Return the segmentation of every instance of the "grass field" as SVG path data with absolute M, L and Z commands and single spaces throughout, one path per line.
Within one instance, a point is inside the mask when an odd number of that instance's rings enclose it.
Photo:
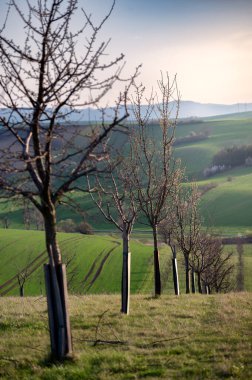
M 217 233 L 235 236 L 252 234 L 252 168 L 236 168 L 206 179 L 202 175 L 204 168 L 210 165 L 213 155 L 222 148 L 235 144 L 252 144 L 252 120 L 251 113 L 208 118 L 199 123 L 188 123 L 177 127 L 177 137 L 188 136 L 192 131 L 197 134 L 208 130 L 209 135 L 208 139 L 194 143 L 187 143 L 176 147 L 176 155 L 182 159 L 182 164 L 186 166 L 188 178 L 195 180 L 200 188 L 209 187 L 202 197 L 201 210 L 206 225 L 213 227 Z M 121 242 L 119 236 L 87 236 L 64 234 L 60 234 L 60 242 L 65 262 L 71 261 L 68 268 L 69 288 L 71 292 L 83 294 L 94 294 L 102 291 L 106 293 L 117 293 L 120 289 L 121 261 Z M 30 295 L 44 294 L 44 283 L 42 265 L 47 259 L 44 250 L 44 239 L 43 232 L 11 230 L 15 228 L 22 229 L 23 225 L 22 205 L 11 202 L 0 202 L 0 221 L 7 217 L 11 228 L 0 231 L 0 255 L 1 259 L 0 278 L 0 286 L 13 278 L 11 282 L 0 289 L 0 294 L 17 295 L 18 291 L 16 274 L 34 260 L 35 262 L 31 269 L 38 268 L 34 270 L 25 285 L 25 294 Z M 132 293 L 143 292 L 151 293 L 153 288 L 152 267 L 152 247 L 145 244 L 152 238 L 142 239 L 138 233 L 131 245 L 132 257 Z M 97 229 L 112 230 L 113 226 L 105 222 L 103 218 L 93 204 L 88 194 L 80 194 L 76 193 L 75 198 L 85 212 L 87 220 Z M 167 293 L 172 293 L 170 254 L 166 247 L 162 247 L 161 254 L 163 282 Z M 252 269 L 250 248 L 247 246 L 245 256 L 246 272 L 245 281 L 247 290 L 252 290 L 252 285 L 249 273 Z M 58 220 L 72 218 L 78 223 L 82 218 L 65 207 L 58 207 Z M 157 126 L 151 126 L 154 137 L 158 135 Z M 179 265 L 183 274 L 183 261 L 180 257 Z M 137 223 L 136 228 L 142 229 L 147 227 Z M 183 276 L 181 282 L 183 291 Z
M 67 234 L 59 233 L 59 240 L 62 251 L 63 260 L 66 264 L 71 259 L 71 264 L 67 267 L 69 282 L 69 290 L 76 294 L 101 293 L 116 293 L 120 292 L 122 251 L 121 240 L 116 236 L 92 236 L 77 234 Z M 44 233 L 36 231 L 8 230 L 0 230 L 0 257 L 1 261 L 0 278 L 0 294 L 13 285 L 13 288 L 6 294 L 11 295 L 18 295 L 18 283 L 16 275 L 41 254 L 41 258 L 35 262 L 31 269 L 38 267 L 29 277 L 25 285 L 25 294 L 30 295 L 35 295 L 44 294 L 43 263 L 47 263 L 47 254 L 45 253 L 44 238 Z M 140 242 L 132 241 L 131 247 L 132 255 L 132 271 L 131 276 L 132 288 L 132 292 L 147 291 L 151 292 L 152 282 L 151 264 L 152 260 L 152 248 Z M 13 278 L 12 284 L 2 285 L 12 278 Z
M 217 230 L 222 233 L 235 235 L 252 233 L 252 215 L 250 211 L 252 207 L 252 171 L 250 167 L 235 168 L 214 176 L 207 179 L 203 178 L 203 171 L 206 167 L 211 166 L 212 156 L 222 148 L 234 145 L 241 145 L 252 144 L 252 119 L 250 114 L 241 115 L 237 114 L 218 118 L 212 118 L 206 119 L 203 123 L 181 126 L 177 128 L 178 135 L 188 135 L 192 130 L 196 133 L 207 131 L 209 132 L 209 138 L 201 142 L 188 144 L 176 148 L 176 155 L 182 159 L 182 163 L 186 168 L 186 172 L 189 178 L 197 183 L 199 187 L 215 183 L 216 187 L 205 193 L 202 198 L 202 211 L 206 225 L 213 226 Z
M 73 294 L 80 294 L 119 293 L 121 286 L 122 250 L 120 235 L 105 236 L 97 235 L 92 236 L 77 234 L 59 233 L 59 239 L 64 263 L 70 263 L 67 267 L 69 292 Z M 19 290 L 17 274 L 29 265 L 29 275 L 24 285 L 25 296 L 45 295 L 43 265 L 47 260 L 44 243 L 44 235 L 42 231 L 0 230 L 0 258 L 1 262 L 0 275 L 0 295 L 15 296 L 19 295 Z M 132 260 L 131 268 L 131 294 L 142 293 L 153 295 L 153 258 L 151 242 L 151 235 L 134 233 L 131 243 Z M 160 245 L 161 274 L 164 294 L 173 294 L 171 255 L 169 248 L 165 245 Z M 245 290 L 252 291 L 252 245 L 244 245 L 244 262 L 245 272 L 244 276 Z M 178 261 L 181 293 L 184 293 L 184 267 L 182 254 L 178 253 Z M 236 267 L 238 260 L 235 246 L 226 246 L 225 250 L 232 250 L 234 254 L 233 261 Z M 235 289 L 236 270 L 234 271 L 233 280 Z
M 231 294 L 212 296 L 163 296 L 159 299 L 136 294 L 131 300 L 131 315 L 123 316 L 119 313 L 120 299 L 117 295 L 70 296 L 70 310 L 74 350 L 74 359 L 64 364 L 50 363 L 46 357 L 49 351 L 49 340 L 47 322 L 46 302 L 44 298 L 0 298 L 0 378 L 13 380 L 30 379 L 57 380 L 62 379 L 81 380 L 158 379 L 191 379 L 195 380 L 238 379 L 248 380 L 252 378 L 252 367 L 251 348 L 252 342 L 251 325 L 252 293 Z

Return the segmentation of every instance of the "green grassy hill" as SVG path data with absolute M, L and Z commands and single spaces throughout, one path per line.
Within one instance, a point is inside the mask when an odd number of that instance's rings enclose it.
M 59 240 L 64 262 L 69 264 L 67 267 L 69 285 L 69 292 L 76 294 L 113 293 L 120 292 L 121 281 L 122 251 L 121 241 L 118 237 L 98 236 L 90 236 L 78 234 L 67 234 L 59 233 Z M 47 262 L 47 255 L 45 251 L 43 232 L 32 231 L 10 230 L 0 230 L 0 258 L 1 262 L 0 277 L 0 295 L 18 295 L 19 291 L 17 274 L 20 272 L 25 272 L 25 268 L 29 266 L 27 270 L 28 279 L 24 287 L 25 291 L 25 295 L 34 295 L 45 294 L 43 272 L 42 264 Z M 132 267 L 131 280 L 133 293 L 151 291 L 152 287 L 152 273 L 151 269 L 152 257 L 152 247 L 136 241 L 132 241 L 131 247 L 132 255 Z
M 201 123 L 191 123 L 179 125 L 176 131 L 177 138 L 187 136 L 192 131 L 196 133 L 208 132 L 209 136 L 206 140 L 198 142 L 185 144 L 176 148 L 176 155 L 182 159 L 182 164 L 186 166 L 188 177 L 192 179 L 203 179 L 203 170 L 210 165 L 213 155 L 217 153 L 220 149 L 234 145 L 252 144 L 252 118 L 251 113 L 243 113 L 241 114 L 229 115 L 213 118 L 203 119 Z
M 250 113 L 209 118 L 195 122 L 186 122 L 177 126 L 177 138 L 188 136 L 192 132 L 196 134 L 208 132 L 208 139 L 196 142 L 187 142 L 176 147 L 175 155 L 181 158 L 190 179 L 196 181 L 203 194 L 201 206 L 202 213 L 206 224 L 214 228 L 218 233 L 234 235 L 252 234 L 252 171 L 250 167 L 239 167 L 219 174 L 206 179 L 203 175 L 203 170 L 210 165 L 214 154 L 224 147 L 236 144 L 252 144 L 252 117 Z M 121 242 L 119 236 L 84 236 L 77 234 L 60 234 L 60 240 L 65 262 L 69 262 L 68 273 L 70 292 L 83 294 L 92 293 L 114 293 L 120 291 L 121 259 Z M 41 266 L 47 259 L 44 250 L 44 237 L 42 232 L 11 230 L 15 228 L 24 228 L 23 221 L 22 204 L 3 201 L 0 204 L 0 219 L 4 225 L 4 218 L 8 219 L 10 229 L 0 230 L 0 256 L 1 260 L 0 277 L 1 294 L 18 295 L 18 290 L 16 274 L 32 262 L 31 266 L 27 270 L 32 272 L 25 286 L 25 294 L 33 295 L 44 294 L 44 281 Z M 150 246 L 136 240 L 132 243 L 132 293 L 143 292 L 152 293 L 152 250 Z M 112 230 L 113 226 L 105 222 L 103 218 L 93 204 L 88 194 L 75 194 L 75 198 L 85 212 L 86 218 L 96 229 Z M 172 293 L 170 258 L 169 250 L 163 246 L 161 253 L 162 266 L 164 272 L 162 276 L 168 293 Z M 249 271 L 252 267 L 250 245 L 245 249 L 246 275 L 246 290 L 252 290 L 252 284 L 250 280 Z M 58 220 L 70 218 L 77 222 L 81 221 L 81 216 L 60 205 L 58 212 Z M 158 138 L 159 128 L 153 124 L 150 128 L 154 138 Z M 183 272 L 183 261 L 180 257 L 181 274 Z M 120 146 L 120 133 L 115 140 Z M 139 224 L 137 228 L 146 228 Z M 140 235 L 134 235 L 137 240 Z
M 117 235 L 109 236 L 90 236 L 86 235 L 59 233 L 59 241 L 63 256 L 63 260 L 67 265 L 68 288 L 70 293 L 77 294 L 98 294 L 103 293 L 108 294 L 119 293 L 121 286 L 122 250 L 121 238 Z M 19 296 L 18 273 L 26 273 L 27 277 L 24 287 L 25 296 L 45 295 L 44 283 L 43 264 L 47 262 L 47 255 L 45 251 L 43 232 L 16 230 L 0 230 L 0 259 L 1 263 L 0 276 L 0 296 Z M 151 235 L 134 233 L 131 243 L 132 260 L 131 267 L 131 294 L 144 293 L 151 295 L 153 291 L 153 258 L 151 242 Z M 171 254 L 168 246 L 162 245 L 160 248 L 161 270 L 162 282 L 164 294 L 174 294 L 173 288 L 171 260 Z M 252 280 L 250 274 L 252 270 L 252 245 L 244 245 L 244 272 L 245 290 L 252 291 Z M 184 267 L 182 254 L 178 253 L 178 262 L 181 293 L 185 293 Z M 235 290 L 238 257 L 235 246 L 226 246 L 225 249 L 234 251 L 233 262 L 236 268 L 233 275 L 233 286 Z
M 234 234 L 236 235 L 242 233 L 248 234 L 252 232 L 252 171 L 251 167 L 244 167 L 234 168 L 218 174 L 206 179 L 203 175 L 204 169 L 210 166 L 213 156 L 222 149 L 235 145 L 241 145 L 252 144 L 252 120 L 251 113 L 243 113 L 212 118 L 208 118 L 199 123 L 181 125 L 177 127 L 177 137 L 187 136 L 190 132 L 199 133 L 208 132 L 209 137 L 203 141 L 181 145 L 176 148 L 176 156 L 182 158 L 182 163 L 186 168 L 186 172 L 189 179 L 196 182 L 200 188 L 209 188 L 202 197 L 202 211 L 206 224 L 212 226 L 221 233 Z
M 196 134 L 203 133 L 208 133 L 208 138 L 204 140 L 196 142 L 188 142 L 180 145 L 175 148 L 175 156 L 182 159 L 182 165 L 186 167 L 186 174 L 191 181 L 196 181 L 200 187 L 208 185 L 212 188 L 203 195 L 202 200 L 202 211 L 207 225 L 213 226 L 222 233 L 232 234 L 247 233 L 252 233 L 252 167 L 242 167 L 232 169 L 206 179 L 203 175 L 204 169 L 210 166 L 213 156 L 221 149 L 235 144 L 237 145 L 252 144 L 252 116 L 251 112 L 202 119 L 203 120 L 189 121 L 178 125 L 176 135 L 177 139 L 187 136 L 192 132 Z M 85 211 L 87 220 L 97 229 L 104 229 L 113 228 L 111 225 L 105 222 L 87 194 L 76 194 L 75 199 L 80 203 L 83 210 Z M 23 228 L 23 221 L 22 204 L 17 205 L 12 202 L 0 202 L 0 222 L 4 223 L 4 219 L 7 218 L 11 228 Z M 78 222 L 81 220 L 80 215 L 76 214 L 71 210 L 61 206 L 58 211 L 59 220 L 70 218 Z M 117 133 L 113 138 L 113 145 L 118 146 L 125 143 L 125 135 Z M 158 138 L 160 132 L 158 125 L 151 125 L 150 128 L 153 138 Z

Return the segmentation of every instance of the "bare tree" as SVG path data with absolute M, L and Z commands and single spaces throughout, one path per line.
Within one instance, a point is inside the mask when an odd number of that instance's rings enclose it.
M 34 261 L 32 258 L 32 254 L 31 249 L 30 251 L 26 258 L 25 263 L 21 266 L 19 263 L 18 265 L 15 261 L 14 265 L 16 272 L 16 277 L 19 289 L 19 293 L 20 297 L 24 297 L 25 293 L 24 291 L 25 287 L 25 285 L 32 274 L 34 270 L 32 265 L 31 265 Z M 22 252 L 22 254 L 26 254 L 26 252 Z
M 20 297 L 24 297 L 24 287 L 27 280 L 29 276 L 29 272 L 27 267 L 23 270 L 18 272 L 17 275 L 17 279 L 19 287 L 19 291 Z
M 8 229 L 10 226 L 10 219 L 8 218 L 9 217 L 5 215 L 2 219 L 2 222 L 3 228 Z
M 130 273 L 131 259 L 130 246 L 129 242 L 131 233 L 135 222 L 138 210 L 134 195 L 134 187 L 132 181 L 131 181 L 132 169 L 126 156 L 119 166 L 114 164 L 114 162 L 109 159 L 110 169 L 107 175 L 99 176 L 97 173 L 92 187 L 88 180 L 90 194 L 94 202 L 101 212 L 105 219 L 112 223 L 122 232 L 123 248 L 122 283 L 121 284 L 121 312 L 127 314 L 129 313 L 130 290 Z
M 181 173 L 178 163 L 172 157 L 172 148 L 179 107 L 179 97 L 176 82 L 176 77 L 172 82 L 167 74 L 167 81 L 162 77 L 158 82 L 161 99 L 159 100 L 158 96 L 152 96 L 148 99 L 144 98 L 146 89 L 142 86 L 135 86 L 135 96 L 133 99 L 133 106 L 134 116 L 137 124 L 131 142 L 131 165 L 133 169 L 131 179 L 135 187 L 135 196 L 140 208 L 144 214 L 148 224 L 151 226 L 153 234 L 154 256 L 154 289 L 156 297 L 161 294 L 161 282 L 158 243 L 158 226 L 167 216 L 168 210 L 167 203 L 175 191 L 177 185 L 180 181 Z M 150 122 L 153 113 L 159 121 L 159 126 L 155 125 L 154 131 Z M 170 115 L 173 106 L 175 109 L 175 118 L 171 119 Z M 147 101 L 146 111 L 143 115 L 143 101 Z M 173 102 L 175 96 L 175 102 Z
M 120 80 L 123 63 L 123 55 L 111 60 L 106 59 L 106 50 L 108 42 L 98 42 L 98 37 L 104 23 L 113 11 L 114 2 L 108 14 L 96 27 L 93 23 L 91 17 L 78 7 L 78 1 L 48 0 L 26 1 L 24 7 L 14 0 L 9 3 L 9 14 L 15 11 L 24 26 L 24 38 L 22 47 L 8 36 L 8 16 L 0 32 L 0 106 L 9 112 L 0 117 L 2 128 L 0 151 L 0 185 L 1 197 L 12 197 L 23 196 L 31 202 L 43 216 L 46 244 L 50 265 L 45 267 L 48 301 L 48 306 L 52 354 L 59 359 L 64 359 L 72 350 L 70 326 L 67 308 L 67 295 L 65 271 L 57 238 L 56 223 L 57 206 L 64 195 L 75 190 L 77 181 L 88 174 L 97 170 L 100 162 L 105 156 L 104 151 L 100 149 L 101 143 L 116 126 L 121 124 L 128 115 L 126 106 L 127 87 L 116 103 L 113 120 L 94 127 L 80 128 L 64 124 L 74 107 L 97 105 L 99 101 L 111 88 L 116 81 Z M 74 17 L 80 11 L 83 17 L 83 25 L 75 32 Z M 124 84 L 129 86 L 131 81 Z
M 245 288 L 244 283 L 244 250 L 243 245 L 242 243 L 238 241 L 237 244 L 236 248 L 238 255 L 238 259 L 237 276 L 236 280 L 237 282 L 237 291 L 244 291 Z
M 200 196 L 195 185 L 193 185 L 186 188 L 181 188 L 176 198 L 175 204 L 176 222 L 175 237 L 179 247 L 183 254 L 185 263 L 186 289 L 186 293 L 190 293 L 190 257 L 197 249 L 199 243 L 201 227 L 201 219 L 198 210 L 198 204 Z M 194 272 L 192 278 L 194 281 Z M 195 288 L 194 282 L 192 287 Z
M 164 241 L 170 246 L 173 253 L 173 257 L 176 257 L 176 248 L 178 247 L 183 254 L 185 263 L 186 285 L 186 292 L 190 294 L 190 288 L 194 294 L 196 291 L 195 274 L 197 275 L 198 283 L 198 289 L 200 293 L 205 293 L 227 291 L 232 287 L 232 279 L 233 265 L 231 260 L 232 256 L 232 252 L 225 253 L 221 240 L 211 235 L 203 225 L 199 212 L 199 205 L 200 195 L 195 184 L 186 188 L 181 186 L 177 192 L 168 218 L 161 223 L 160 229 L 160 233 Z
M 169 216 L 169 217 L 161 222 L 159 230 L 159 233 L 163 241 L 170 247 L 172 254 L 172 262 L 173 278 L 173 282 L 175 295 L 180 295 L 179 284 L 178 270 L 177 263 L 177 243 L 175 239 L 176 220 L 174 212 L 175 211 L 170 209 Z
M 202 233 L 199 242 L 197 249 L 195 249 L 191 257 L 191 265 L 195 270 L 198 275 L 198 285 L 200 293 L 209 293 L 216 292 L 216 293 L 229 291 L 232 287 L 232 278 L 234 267 L 232 260 L 233 252 L 225 252 L 224 247 L 222 244 L 221 240 L 207 233 Z

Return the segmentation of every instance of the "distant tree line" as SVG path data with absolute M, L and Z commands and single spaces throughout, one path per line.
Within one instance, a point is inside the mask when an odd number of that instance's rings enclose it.
M 213 165 L 223 165 L 233 167 L 237 166 L 246 165 L 251 166 L 252 162 L 252 145 L 233 145 L 233 146 L 225 148 L 220 151 L 213 157 L 213 162 L 212 160 Z
M 60 232 L 74 233 L 78 233 L 90 235 L 93 234 L 93 229 L 92 227 L 87 221 L 83 220 L 82 222 L 78 223 L 77 223 L 72 219 L 68 218 L 70 219 L 66 219 L 59 222 L 57 226 L 57 230 Z
M 204 120 L 198 117 L 190 117 L 186 118 L 179 118 L 177 123 L 178 127 L 180 125 L 193 124 L 191 123 L 195 124 L 198 123 L 196 124 L 203 123 L 204 121 Z
M 252 145 L 233 145 L 233 146 L 221 149 L 218 153 L 214 155 L 211 166 L 205 169 L 203 173 L 205 177 L 208 177 L 216 174 L 230 169 L 234 167 L 241 166 L 252 166 Z

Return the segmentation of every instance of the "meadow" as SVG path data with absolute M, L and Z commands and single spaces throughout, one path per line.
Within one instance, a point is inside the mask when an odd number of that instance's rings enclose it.
M 120 292 L 121 280 L 121 270 L 122 248 L 120 239 L 116 236 L 87 236 L 89 235 L 59 233 L 59 242 L 62 250 L 63 260 L 66 263 L 71 262 L 67 268 L 69 280 L 68 288 L 71 293 L 79 294 L 98 293 L 116 293 Z M 44 285 L 43 263 L 47 263 L 47 253 L 45 252 L 44 235 L 43 231 L 0 230 L 0 256 L 1 260 L 0 281 L 0 295 L 18 295 L 18 280 L 16 276 L 17 272 L 23 272 L 29 263 L 34 262 L 30 269 L 30 274 L 25 285 L 25 294 L 30 296 L 34 295 L 45 294 Z M 152 257 L 151 251 L 151 247 L 137 241 L 133 241 L 131 245 L 132 251 L 132 271 L 131 275 L 132 287 L 132 292 L 135 293 L 141 290 L 151 291 L 151 278 L 152 278 L 150 261 Z M 13 279 L 10 283 L 9 279 Z
M 250 211 L 252 207 L 252 198 L 251 194 L 252 180 L 252 172 L 251 167 L 240 167 L 231 169 L 215 175 L 209 178 L 204 178 L 203 173 L 204 169 L 211 166 L 212 159 L 215 154 L 222 149 L 235 145 L 246 145 L 252 143 L 252 122 L 251 113 L 237 114 L 205 119 L 202 123 L 198 123 L 178 126 L 177 130 L 178 136 L 183 136 L 188 135 L 191 131 L 198 133 L 208 132 L 209 137 L 203 141 L 193 143 L 185 144 L 176 148 L 176 156 L 182 159 L 182 165 L 186 166 L 186 174 L 190 180 L 196 182 L 199 188 L 208 186 L 210 190 L 205 192 L 202 198 L 202 212 L 206 225 L 214 227 L 219 233 L 235 235 L 251 233 L 252 220 Z
M 38 379 L 49 380 L 69 379 L 73 380 L 144 379 L 192 379 L 197 380 L 238 379 L 249 380 L 252 376 L 251 346 L 252 342 L 251 325 L 252 293 L 231 293 L 227 294 L 205 296 L 201 295 L 166 296 L 156 299 L 146 295 L 134 295 L 131 299 L 131 314 L 125 317 L 119 312 L 120 296 L 114 295 L 72 296 L 69 302 L 73 340 L 75 353 L 73 358 L 63 364 L 52 362 L 45 355 L 49 351 L 49 338 L 47 320 L 46 301 L 44 297 L 8 298 L 0 298 L 0 377 L 4 379 Z
M 122 242 L 119 234 L 103 235 L 88 235 L 65 233 L 59 233 L 59 241 L 63 257 L 63 261 L 67 264 L 68 286 L 70 294 L 86 295 L 91 294 L 119 294 L 121 286 L 122 249 Z M 19 296 L 18 274 L 26 273 L 24 269 L 28 267 L 24 290 L 25 296 L 34 296 L 45 295 L 43 265 L 48 261 L 44 243 L 44 231 L 31 231 L 4 229 L 0 229 L 0 256 L 1 260 L 0 279 L 0 296 Z M 153 294 L 153 252 L 151 234 L 136 232 L 132 235 L 131 246 L 131 294 Z M 160 244 L 161 274 L 164 294 L 174 295 L 172 277 L 172 265 L 170 248 L 164 244 Z M 244 276 L 245 290 L 252 291 L 252 244 L 243 244 Z M 235 267 L 233 275 L 233 289 L 236 290 L 236 278 L 238 257 L 235 245 L 227 245 L 224 249 L 233 251 L 233 263 Z M 178 252 L 178 263 L 181 293 L 185 293 L 184 282 L 184 266 L 182 254 Z

